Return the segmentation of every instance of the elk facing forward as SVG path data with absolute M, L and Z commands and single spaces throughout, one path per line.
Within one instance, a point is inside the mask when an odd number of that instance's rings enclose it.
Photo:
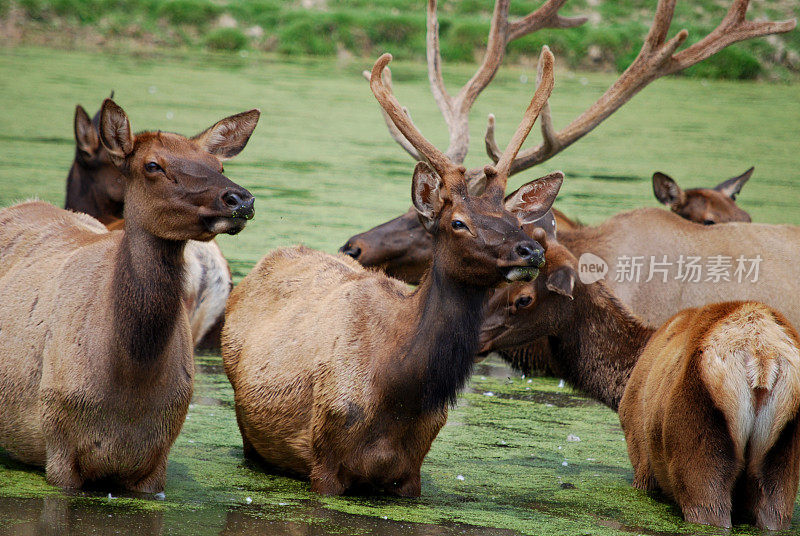
M 75 109 L 74 130 L 76 145 L 76 155 L 67 179 L 65 208 L 86 213 L 96 218 L 113 230 L 124 228 L 124 177 L 114 164 L 109 153 L 100 140 L 99 125 L 100 115 L 99 111 L 92 120 L 79 104 Z M 186 271 L 183 299 L 189 318 L 194 346 L 219 348 L 219 336 L 225 305 L 232 286 L 231 272 L 219 246 L 213 241 L 189 241 L 184 252 Z
M 241 152 L 257 123 L 257 109 L 224 119 L 192 139 L 171 133 L 145 132 L 133 136 L 126 113 L 108 98 L 101 107 L 100 140 L 124 178 L 125 232 L 110 232 L 94 218 L 36 201 L 0 210 L 0 375 L 0 446 L 16 459 L 46 468 L 47 482 L 66 488 L 79 488 L 88 482 L 108 482 L 136 492 L 159 492 L 165 485 L 168 452 L 181 428 L 191 398 L 193 373 L 192 344 L 187 317 L 181 298 L 184 274 L 184 247 L 188 239 L 209 240 L 219 233 L 239 233 L 253 213 L 253 196 L 221 174 L 221 160 Z
M 571 383 L 618 411 L 635 476 L 634 487 L 647 490 L 661 489 L 677 501 L 687 521 L 731 527 L 731 512 L 744 513 L 761 528 L 778 529 L 786 527 L 791 519 L 800 473 L 800 427 L 797 422 L 800 405 L 800 340 L 795 330 L 780 313 L 758 302 L 727 302 L 681 311 L 657 330 L 646 327 L 620 302 L 602 281 L 584 285 L 577 274 L 578 260 L 559 244 L 548 244 L 545 268 L 537 281 L 513 285 L 493 295 L 482 335 L 482 352 L 512 347 L 547 336 L 555 351 L 552 366 Z
M 365 485 L 402 496 L 419 496 L 421 463 L 446 419 L 447 410 L 468 378 L 477 348 L 483 300 L 489 287 L 506 280 L 533 278 L 541 261 L 541 246 L 522 232 L 520 226 L 546 214 L 563 180 L 560 173 L 524 185 L 503 204 L 508 168 L 552 88 L 552 54 L 544 50 L 541 60 L 547 72 L 501 162 L 486 169 L 492 178 L 483 196 L 469 195 L 462 167 L 455 165 L 416 130 L 380 77 L 391 56 L 384 55 L 376 62 L 371 75 L 372 92 L 403 134 L 431 163 L 418 163 L 413 176 L 412 201 L 426 229 L 433 235 L 432 266 L 415 291 L 381 273 L 367 270 L 348 257 L 328 255 L 301 247 L 279 250 L 264 257 L 230 295 L 223 332 L 223 362 L 234 390 L 236 414 L 246 454 L 279 469 L 310 478 L 313 491 L 332 495 Z

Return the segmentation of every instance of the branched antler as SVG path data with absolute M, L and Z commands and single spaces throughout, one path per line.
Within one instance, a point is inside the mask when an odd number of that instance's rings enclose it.
M 650 83 L 663 76 L 677 72 L 700 62 L 733 43 L 770 34 L 787 32 L 796 27 L 796 19 L 777 22 L 755 22 L 744 19 L 750 0 L 735 0 L 719 25 L 703 39 L 681 51 L 675 52 L 687 38 L 689 32 L 682 30 L 667 41 L 667 36 L 674 11 L 676 0 L 659 0 L 653 24 L 636 59 L 610 88 L 588 109 L 561 131 L 555 132 L 548 105 L 542 111 L 542 122 L 543 142 L 539 145 L 521 152 L 511 166 L 511 175 L 532 167 L 552 157 L 588 133 Z M 494 118 L 490 117 L 486 135 L 486 147 L 496 146 L 494 139 Z M 469 175 L 480 178 L 480 169 L 469 170 Z
M 439 37 L 439 26 L 437 10 L 437 0 L 427 0 L 427 32 L 426 36 L 428 73 L 431 90 L 448 127 L 449 135 L 449 144 L 445 154 L 456 164 L 464 162 L 469 146 L 468 114 L 473 104 L 485 87 L 492 81 L 504 58 L 508 42 L 543 28 L 571 28 L 586 23 L 587 17 L 564 17 L 558 14 L 559 9 L 565 4 L 567 0 L 548 0 L 540 8 L 519 20 L 508 22 L 509 0 L 497 0 L 491 20 L 486 51 L 482 63 L 476 72 L 454 96 L 449 94 L 443 81 Z M 418 160 L 420 156 L 411 150 L 406 140 L 399 136 L 397 131 L 387 120 L 387 126 L 393 138 L 407 152 Z M 468 176 L 483 172 L 471 170 Z

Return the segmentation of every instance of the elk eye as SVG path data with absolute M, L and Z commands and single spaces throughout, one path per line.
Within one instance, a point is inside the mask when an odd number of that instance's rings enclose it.
M 520 297 L 515 301 L 515 307 L 519 308 L 523 308 L 528 306 L 532 303 L 533 299 L 529 296 L 525 295 Z
M 712 220 L 704 220 L 703 223 L 705 225 L 714 225 L 715 222 Z
M 452 228 L 456 230 L 458 230 L 467 229 L 467 225 L 463 222 L 460 220 L 453 220 L 451 223 Z
M 155 162 L 148 162 L 145 166 L 145 170 L 150 173 L 155 173 L 161 171 L 161 172 L 165 171 L 161 168 L 161 166 Z

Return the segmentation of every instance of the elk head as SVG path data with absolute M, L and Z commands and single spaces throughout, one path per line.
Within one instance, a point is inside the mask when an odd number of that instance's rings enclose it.
M 743 186 L 752 175 L 755 167 L 752 167 L 740 175 L 727 180 L 712 188 L 697 188 L 682 190 L 672 178 L 661 172 L 655 172 L 652 179 L 655 197 L 674 212 L 685 219 L 706 225 L 729 222 L 751 222 L 749 214 L 736 205 L 735 200 Z
M 126 221 L 133 221 L 151 234 L 167 240 L 209 240 L 219 233 L 237 234 L 254 215 L 254 198 L 248 191 L 229 180 L 223 173 L 222 161 L 238 154 L 245 146 L 256 125 L 260 115 L 259 110 L 252 110 L 225 118 L 192 138 L 165 132 L 144 132 L 133 135 L 127 115 L 112 99 L 106 99 L 102 105 L 99 129 L 100 139 L 111 160 L 125 177 L 124 214 Z
M 432 252 L 432 242 L 431 237 L 420 223 L 417 210 L 413 206 L 404 214 L 365 232 L 352 236 L 338 251 L 352 257 L 364 266 L 378 268 L 390 276 L 411 284 L 418 284 L 430 264 Z
M 89 189 L 94 190 L 98 196 L 102 197 L 101 203 L 110 209 L 111 214 L 91 214 L 107 224 L 115 218 L 122 218 L 122 212 L 124 193 L 124 178 L 118 169 L 111 160 L 110 156 L 100 141 L 99 130 L 100 110 L 91 120 L 83 107 L 77 104 L 74 119 L 74 133 L 76 144 L 75 166 L 79 169 L 71 171 L 67 187 L 67 208 L 89 212 L 93 212 L 82 206 Z M 87 177 L 91 177 L 91 184 L 87 184 Z M 76 171 L 81 177 L 73 176 Z
M 547 239 L 543 230 L 537 229 L 534 233 L 535 238 L 546 245 L 545 257 L 546 261 L 539 278 L 532 281 L 509 285 L 495 290 L 488 302 L 480 339 L 480 354 L 484 353 L 526 345 L 544 336 L 554 336 L 573 324 L 575 312 L 572 299 L 577 278 L 578 261 L 568 249 L 557 242 Z
M 413 207 L 422 226 L 433 238 L 433 267 L 461 284 L 485 287 L 494 285 L 502 280 L 529 280 L 535 277 L 543 260 L 543 247 L 524 233 L 522 226 L 540 218 L 549 211 L 563 180 L 563 174 L 557 172 L 524 185 L 504 201 L 504 193 L 510 165 L 552 91 L 553 85 L 553 56 L 546 47 L 540 59 L 546 73 L 533 98 L 518 129 L 496 166 L 485 166 L 487 181 L 483 195 L 471 195 L 467 187 L 465 167 L 456 164 L 424 138 L 410 120 L 383 80 L 382 73 L 392 56 L 386 53 L 377 60 L 371 72 L 370 85 L 376 98 L 398 129 L 427 161 L 416 164 L 412 185 Z

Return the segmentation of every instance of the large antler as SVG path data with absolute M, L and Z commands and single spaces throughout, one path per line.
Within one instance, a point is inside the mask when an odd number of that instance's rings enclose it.
M 533 97 L 527 109 L 519 126 L 504 152 L 500 154 L 494 166 L 489 165 L 484 168 L 484 172 L 490 184 L 487 184 L 487 190 L 491 187 L 496 189 L 499 196 L 503 196 L 511 167 L 524 141 L 530 132 L 536 120 L 546 105 L 553 89 L 554 83 L 553 69 L 554 63 L 554 57 L 548 47 L 544 45 L 539 60 L 539 81 Z M 495 151 L 497 148 L 496 143 L 494 143 Z
M 424 137 L 412 122 L 406 111 L 395 98 L 390 86 L 385 83 L 382 75 L 385 68 L 392 59 L 391 53 L 382 55 L 375 63 L 372 69 L 370 77 L 370 86 L 372 91 L 385 113 L 408 142 L 410 146 L 429 162 L 442 179 L 448 188 L 453 188 L 455 181 L 463 182 L 465 169 L 461 166 L 452 162 L 449 157 L 440 151 Z
M 587 17 L 564 17 L 558 14 L 559 9 L 565 4 L 567 0 L 548 0 L 537 10 L 518 20 L 509 22 L 508 15 L 510 0 L 497 0 L 494 9 L 491 21 L 486 52 L 479 68 L 454 97 L 447 92 L 443 81 L 439 39 L 439 27 L 437 11 L 437 0 L 427 0 L 427 53 L 428 73 L 431 90 L 448 127 L 449 135 L 449 144 L 446 154 L 454 162 L 460 164 L 465 160 L 469 145 L 468 115 L 473 104 L 484 88 L 492 81 L 504 58 L 508 42 L 543 28 L 571 28 L 586 23 Z M 415 159 L 421 160 L 420 156 L 408 143 L 384 113 L 384 118 L 390 133 L 395 141 Z M 387 68 L 387 85 L 391 87 L 390 73 Z M 368 80 L 371 74 L 364 70 L 364 75 Z
M 728 12 L 717 28 L 701 40 L 678 53 L 676 51 L 689 35 L 686 29 L 682 30 L 670 39 L 666 39 L 672 19 L 676 0 L 659 0 L 654 21 L 638 56 L 614 84 L 588 109 L 561 131 L 556 132 L 553 126 L 548 104 L 541 112 L 543 141 L 540 145 L 521 152 L 511 165 L 509 175 L 514 174 L 539 164 L 555 155 L 588 133 L 650 83 L 660 77 L 677 72 L 700 62 L 733 43 L 770 34 L 787 32 L 796 27 L 796 19 L 777 22 L 757 22 L 744 20 L 750 0 L 734 0 Z M 494 136 L 495 118 L 490 116 L 485 139 L 488 154 L 494 159 L 499 158 Z M 481 168 L 468 171 L 468 176 L 480 176 Z

